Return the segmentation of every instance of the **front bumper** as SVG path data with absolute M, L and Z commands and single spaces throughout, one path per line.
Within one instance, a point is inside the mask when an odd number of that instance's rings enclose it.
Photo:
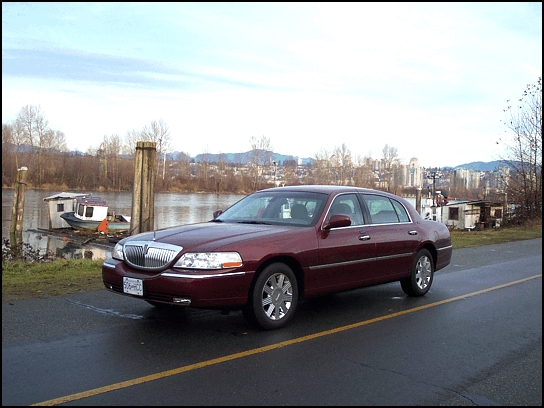
M 254 271 L 250 272 L 236 269 L 213 271 L 178 270 L 170 268 L 160 272 L 152 271 L 148 272 L 131 268 L 121 261 L 113 259 L 107 259 L 102 266 L 102 277 L 105 287 L 110 291 L 144 300 L 168 304 L 198 307 L 224 307 L 241 306 L 246 305 Z M 127 294 L 123 292 L 123 276 L 143 280 L 143 296 Z

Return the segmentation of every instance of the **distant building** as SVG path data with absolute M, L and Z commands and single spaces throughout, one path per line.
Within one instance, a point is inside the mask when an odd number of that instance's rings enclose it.
M 404 185 L 407 187 L 422 187 L 423 181 L 423 174 L 422 169 L 417 158 L 411 158 L 408 165 L 402 165 L 403 177 L 405 181 Z
M 503 222 L 504 210 L 503 203 L 480 200 L 462 201 L 448 204 L 442 208 L 442 223 L 454 229 L 469 230 L 476 229 L 478 230 L 491 227 L 498 228 Z

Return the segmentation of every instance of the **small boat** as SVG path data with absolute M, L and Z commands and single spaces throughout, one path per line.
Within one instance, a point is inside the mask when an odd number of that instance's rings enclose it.
M 126 215 L 117 215 L 113 212 L 108 211 L 109 207 L 106 201 L 98 197 L 77 197 L 74 211 L 64 213 L 59 216 L 68 223 L 73 228 L 79 230 L 91 230 L 101 232 L 122 232 L 130 230 L 131 217 Z
M 66 223 L 66 221 L 61 218 L 61 215 L 66 212 L 75 211 L 76 203 L 76 199 L 79 197 L 89 197 L 93 196 L 89 193 L 62 192 L 42 199 L 47 203 L 47 207 L 49 218 L 49 230 L 70 228 L 70 225 Z

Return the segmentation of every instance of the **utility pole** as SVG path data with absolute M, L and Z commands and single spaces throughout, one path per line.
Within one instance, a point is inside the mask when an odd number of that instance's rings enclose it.
M 435 197 L 436 193 L 436 180 L 441 178 L 442 174 L 439 168 L 435 168 L 425 172 L 425 175 L 427 179 L 432 179 L 432 198 L 433 202 L 432 207 L 436 207 Z

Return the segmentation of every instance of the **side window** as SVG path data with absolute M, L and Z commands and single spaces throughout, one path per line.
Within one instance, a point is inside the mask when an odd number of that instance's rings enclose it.
M 86 207 L 85 212 L 85 217 L 87 217 L 91 218 L 93 216 L 93 212 L 94 208 L 95 207 L 90 206 Z
M 399 217 L 391 201 L 387 197 L 383 197 L 378 195 L 367 194 L 363 194 L 363 197 L 368 208 L 370 213 L 371 219 L 371 224 L 376 224 L 399 223 Z
M 84 206 L 78 203 L 77 206 L 77 214 L 82 217 L 83 217 L 84 211 Z
M 57 212 L 64 212 L 64 203 L 57 203 Z
M 358 200 L 355 194 L 344 194 L 336 197 L 333 201 L 329 211 L 329 217 L 335 214 L 339 214 L 348 215 L 351 220 L 351 225 L 363 225 L 363 220 L 362 211 Z
M 459 208 L 457 207 L 450 207 L 449 210 L 449 219 L 452 220 L 458 221 L 459 219 Z
M 397 201 L 395 200 L 391 200 L 395 209 L 400 222 L 410 222 L 410 218 L 409 217 L 404 206 Z

